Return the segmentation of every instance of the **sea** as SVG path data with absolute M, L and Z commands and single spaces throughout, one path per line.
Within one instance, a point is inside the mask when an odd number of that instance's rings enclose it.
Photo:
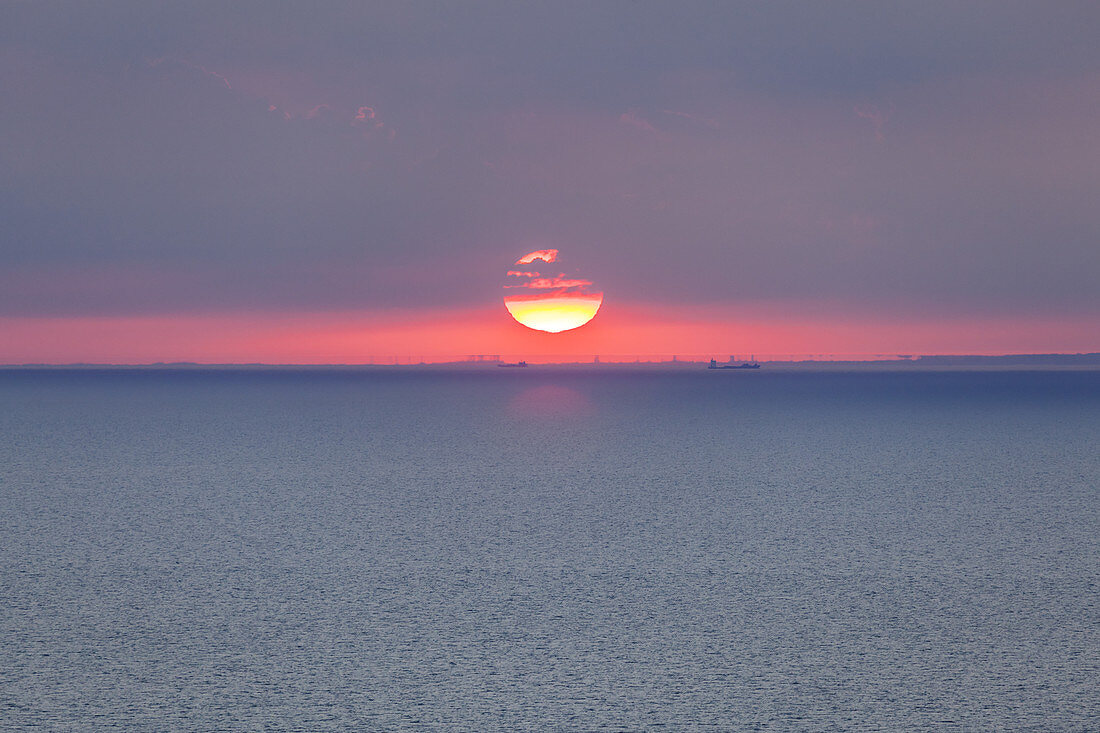
M 0 371 L 0 728 L 10 730 L 715 730 L 1100 731 L 1100 370 L 736 370 L 532 367 L 525 369 L 9 369 Z

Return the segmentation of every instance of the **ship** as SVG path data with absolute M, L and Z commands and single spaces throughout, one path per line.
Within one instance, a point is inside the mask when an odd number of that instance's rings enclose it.
M 735 359 L 732 355 L 728 364 L 719 365 L 715 359 L 711 359 L 709 364 L 708 369 L 719 370 L 732 370 L 755 369 L 759 369 L 760 365 L 754 357 L 748 362 L 744 362 L 740 364 L 735 364 Z
M 498 367 L 521 368 L 526 368 L 527 366 L 526 360 L 513 363 L 506 363 L 502 362 L 497 364 Z

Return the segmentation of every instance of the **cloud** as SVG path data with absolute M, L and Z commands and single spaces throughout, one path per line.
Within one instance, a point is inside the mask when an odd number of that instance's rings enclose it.
M 584 288 L 592 285 L 592 281 L 581 279 L 571 279 L 561 276 L 553 278 L 537 278 L 527 283 L 524 287 L 535 289 Z
M 547 263 L 553 263 L 558 259 L 559 250 L 555 249 L 548 249 L 535 251 L 523 256 L 514 263 L 516 265 L 532 263 L 537 260 L 541 260 Z

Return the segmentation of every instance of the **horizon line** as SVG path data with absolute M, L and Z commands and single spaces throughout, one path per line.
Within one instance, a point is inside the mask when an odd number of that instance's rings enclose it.
M 1063 362 L 1068 366 L 1093 365 L 1100 366 L 1100 351 L 1091 352 L 1022 352 L 998 354 L 955 353 L 921 354 L 770 354 L 747 358 L 731 356 L 727 361 L 711 354 L 594 354 L 582 356 L 568 355 L 477 354 L 465 355 L 391 355 L 375 357 L 365 362 L 204 362 L 199 361 L 113 362 L 20 362 L 0 363 L 0 369 L 35 368 L 166 368 L 177 367 L 200 368 L 250 367 L 254 368 L 321 367 L 359 368 L 372 367 L 383 368 L 429 366 L 441 367 L 452 366 L 475 367 L 522 361 L 534 366 L 670 366 L 708 364 L 712 359 L 724 363 L 741 361 L 775 365 L 840 364 L 909 365 L 962 365 L 961 361 L 996 363 L 1008 360 L 1032 360 L 1030 365 L 1058 365 Z

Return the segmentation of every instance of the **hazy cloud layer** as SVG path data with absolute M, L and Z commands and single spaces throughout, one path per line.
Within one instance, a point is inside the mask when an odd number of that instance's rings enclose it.
M 695 304 L 752 301 L 820 303 L 869 312 L 1075 315 L 1100 312 L 1100 114 L 1100 5 L 1093 3 L 568 3 L 539 3 L 92 3 L 8 2 L 0 16 L 0 314 L 107 314 L 478 305 L 498 299 L 500 274 L 525 251 L 559 248 L 614 300 Z

